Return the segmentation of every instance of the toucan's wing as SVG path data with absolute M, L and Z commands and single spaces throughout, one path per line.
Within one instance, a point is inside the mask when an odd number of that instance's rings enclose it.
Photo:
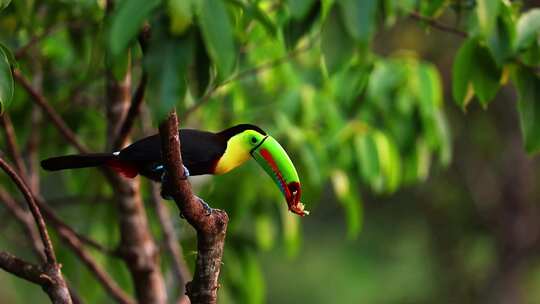
M 190 129 L 182 129 L 180 132 L 180 136 L 182 156 L 184 164 L 190 171 L 191 175 L 207 174 L 212 172 L 216 163 L 225 151 L 227 144 L 222 138 L 213 133 L 209 132 Z
M 189 129 L 183 129 L 179 131 L 180 136 L 182 156 L 184 164 L 190 171 L 190 175 L 208 174 L 212 170 L 215 163 L 223 154 L 226 148 L 226 142 L 220 137 L 213 133 L 204 131 Z M 161 154 L 161 144 L 159 135 L 157 134 L 142 139 L 121 150 L 120 159 L 133 162 L 143 162 L 162 163 Z

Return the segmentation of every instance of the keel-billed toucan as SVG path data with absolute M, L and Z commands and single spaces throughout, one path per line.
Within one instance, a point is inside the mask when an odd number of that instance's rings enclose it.
M 268 135 L 259 127 L 248 124 L 240 124 L 216 133 L 191 129 L 183 129 L 179 131 L 183 164 L 189 175 L 220 174 L 226 173 L 247 161 L 251 156 L 257 161 L 274 181 L 285 197 L 290 211 L 300 215 L 305 215 L 309 212 L 304 210 L 304 205 L 300 202 L 301 190 L 299 178 L 293 163 L 281 145 L 272 137 Z M 44 169 L 53 171 L 58 170 L 102 166 L 107 166 L 124 176 L 132 178 L 139 174 L 147 177 L 155 181 L 161 182 L 166 175 L 161 153 L 161 145 L 159 133 L 142 139 L 117 152 L 70 155 L 50 158 L 42 161 L 41 164 Z M 167 193 L 162 193 L 164 197 L 168 197 Z

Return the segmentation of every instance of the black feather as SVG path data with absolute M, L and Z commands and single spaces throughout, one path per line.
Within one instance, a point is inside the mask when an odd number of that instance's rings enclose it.
M 41 165 L 45 170 L 54 171 L 58 170 L 79 168 L 94 167 L 98 166 L 103 165 L 108 161 L 117 157 L 111 153 L 92 153 L 90 154 L 70 155 L 55 157 L 47 159 L 41 161 Z

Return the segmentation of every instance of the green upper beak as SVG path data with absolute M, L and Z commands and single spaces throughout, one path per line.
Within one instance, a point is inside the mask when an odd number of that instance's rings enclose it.
M 274 181 L 285 197 L 290 211 L 302 216 L 309 214 L 309 212 L 304 209 L 304 205 L 300 202 L 301 190 L 300 181 L 296 170 L 291 160 L 281 145 L 271 136 L 266 136 L 259 145 L 252 149 L 250 153 L 260 165 Z

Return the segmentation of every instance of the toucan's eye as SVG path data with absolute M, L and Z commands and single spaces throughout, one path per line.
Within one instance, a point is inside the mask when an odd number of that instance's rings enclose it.
M 253 144 L 257 143 L 257 141 L 256 137 L 251 137 L 251 141 Z

